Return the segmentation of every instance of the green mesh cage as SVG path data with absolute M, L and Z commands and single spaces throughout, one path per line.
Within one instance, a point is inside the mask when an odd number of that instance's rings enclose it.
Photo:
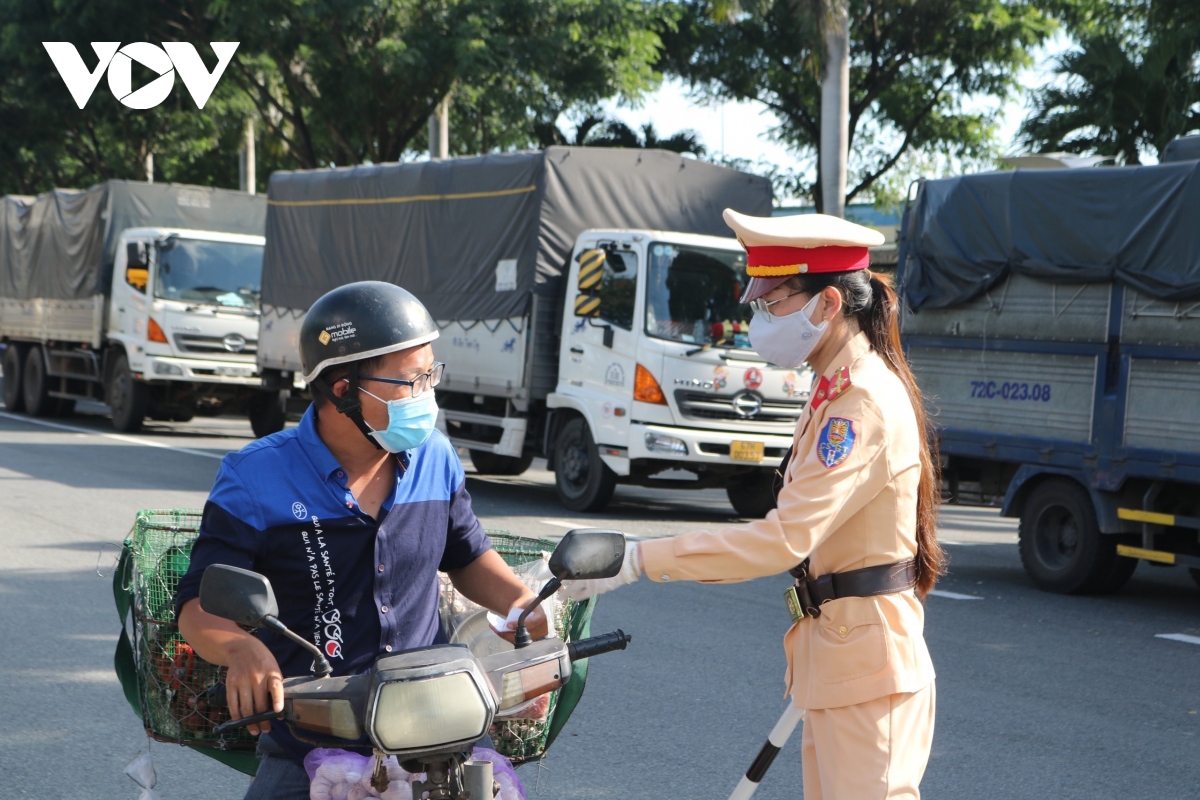
M 206 691 L 223 680 L 225 670 L 201 659 L 180 636 L 174 615 L 174 596 L 178 582 L 188 569 L 192 545 L 197 535 L 201 517 L 199 509 L 140 510 L 127 544 L 132 557 L 131 587 L 133 591 L 134 649 L 142 703 L 143 720 L 148 733 L 156 739 L 180 744 L 218 746 L 224 749 L 253 750 L 255 738 L 243 729 L 218 737 L 211 732 L 214 726 L 229 719 L 227 707 L 214 705 L 207 698 Z
M 548 735 L 560 692 L 556 690 L 549 694 L 549 707 L 543 718 L 532 720 L 513 719 L 495 722 L 489 731 L 496 750 L 517 765 L 541 758 L 547 747 Z M 542 551 L 553 551 L 556 545 L 555 541 L 514 536 L 505 531 L 485 530 L 496 552 L 513 568 L 540 559 Z M 569 599 L 559 605 L 557 617 L 554 621 L 557 630 L 562 632 L 564 640 L 570 640 L 568 623 L 575 611 L 577 604 Z

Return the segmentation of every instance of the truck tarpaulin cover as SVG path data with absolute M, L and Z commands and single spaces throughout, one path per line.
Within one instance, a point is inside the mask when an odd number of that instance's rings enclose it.
M 204 230 L 263 235 L 265 227 L 266 198 L 235 191 L 173 184 L 157 184 L 112 180 L 86 190 L 54 190 L 33 198 L 10 196 L 4 198 L 0 223 L 0 297 L 24 300 L 39 298 L 74 300 L 107 293 L 120 232 L 130 228 L 145 227 Z
M 606 227 L 651 229 L 731 236 L 720 215 L 725 206 L 756 215 L 770 215 L 772 198 L 769 180 L 662 151 L 555 147 L 548 150 L 432 161 L 272 174 L 269 191 L 268 240 L 263 269 L 263 303 L 279 309 L 305 310 L 326 291 L 353 281 L 372 279 L 393 282 L 415 293 L 437 319 L 501 319 L 525 314 L 530 292 L 550 291 L 566 267 L 577 235 L 585 229 Z
M 1010 171 L 924 181 L 907 223 L 903 293 L 911 309 L 948 307 L 967 301 L 1003 281 L 1010 271 L 1046 281 L 1079 283 L 1119 281 L 1157 299 L 1179 301 L 1200 298 L 1200 162 L 1193 161 L 1140 167 Z

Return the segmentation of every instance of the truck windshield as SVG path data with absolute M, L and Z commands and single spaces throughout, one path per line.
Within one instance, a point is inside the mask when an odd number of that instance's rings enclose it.
M 159 255 L 158 276 L 155 291 L 156 296 L 167 299 L 257 310 L 261 289 L 263 249 L 262 245 L 171 237 L 159 243 L 158 250 Z
M 653 242 L 649 248 L 648 286 L 646 308 L 646 333 L 651 336 L 685 343 L 749 349 L 748 324 L 751 314 L 750 306 L 738 304 L 740 294 L 747 281 L 745 252 L 659 242 Z

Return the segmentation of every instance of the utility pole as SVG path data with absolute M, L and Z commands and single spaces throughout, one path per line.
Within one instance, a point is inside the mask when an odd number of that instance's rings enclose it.
M 248 118 L 245 126 L 242 146 L 239 151 L 239 189 L 252 195 L 256 193 L 256 162 L 255 139 L 255 128 L 253 118 Z
M 450 98 L 448 93 L 437 105 L 434 112 L 429 118 L 428 124 L 429 146 L 429 159 L 444 159 L 449 157 L 449 112 Z
M 820 140 L 820 175 L 823 213 L 844 218 L 846 192 L 849 109 L 849 23 L 848 0 L 832 0 L 824 11 L 821 27 L 826 51 L 825 68 L 822 84 Z

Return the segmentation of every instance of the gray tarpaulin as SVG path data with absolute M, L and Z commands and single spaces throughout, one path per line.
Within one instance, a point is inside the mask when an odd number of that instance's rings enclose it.
M 1165 300 L 1200 299 L 1200 162 L 1187 161 L 1153 166 L 996 172 L 923 182 L 907 222 L 902 282 L 905 299 L 912 309 L 949 307 L 967 301 L 1002 281 L 1010 271 L 1046 281 L 1082 283 L 1118 280 L 1148 295 Z
M 1200 160 L 1200 135 L 1191 135 L 1178 138 L 1168 143 L 1162 154 L 1160 162 L 1167 163 L 1190 160 Z
M 552 291 L 569 258 L 576 238 L 584 229 L 622 227 L 731 236 L 720 215 L 727 206 L 748 214 L 770 215 L 772 198 L 769 180 L 662 151 L 556 147 L 542 151 L 336 169 L 273 173 L 269 186 L 268 239 L 263 272 L 263 303 L 302 311 L 326 291 L 349 282 L 369 279 L 384 280 L 409 288 L 438 319 L 499 319 L 525 314 L 531 292 Z
M 10 196 L 3 198 L 0 223 L 0 297 L 27 300 L 35 298 L 62 299 L 83 299 L 107 292 L 118 239 L 123 230 L 138 227 L 158 227 L 264 235 L 267 198 L 228 190 L 172 184 L 157 184 L 112 180 L 86 190 L 54 190 L 33 198 Z

